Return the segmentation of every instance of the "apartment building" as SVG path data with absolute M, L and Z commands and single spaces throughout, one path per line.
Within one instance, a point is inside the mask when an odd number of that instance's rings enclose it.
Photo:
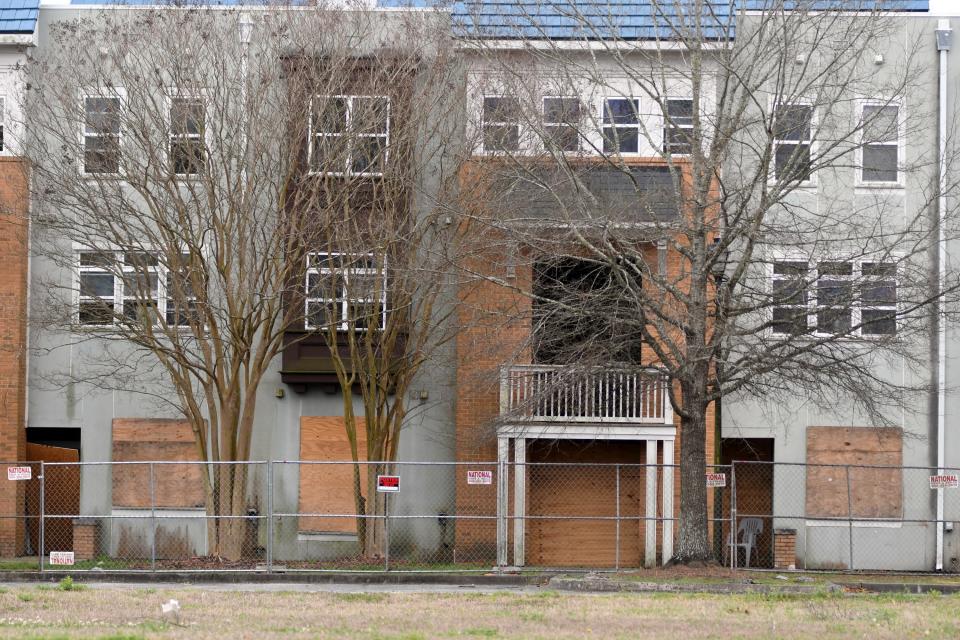
M 735 37 L 764 23 L 759 12 L 732 13 L 722 2 L 695 34 L 717 52 L 700 58 L 709 69 L 693 71 L 676 9 L 625 3 L 498 3 L 479 1 L 455 5 L 451 16 L 464 70 L 444 116 L 458 121 L 470 157 L 456 166 L 463 198 L 444 212 L 442 225 L 481 235 L 483 249 L 462 254 L 466 273 L 448 304 L 459 330 L 404 391 L 409 410 L 396 445 L 397 460 L 461 463 L 407 473 L 392 508 L 415 517 L 396 525 L 426 555 L 452 546 L 465 556 L 520 566 L 650 566 L 668 561 L 676 548 L 682 487 L 679 476 L 682 393 L 656 343 L 676 336 L 641 332 L 629 304 L 645 293 L 617 294 L 632 287 L 683 297 L 691 271 L 686 242 L 696 206 L 689 134 L 696 113 L 711 115 L 722 102 L 722 86 L 691 82 L 718 73 Z M 95 30 L 117 16 L 171 15 L 181 9 L 44 3 L 0 12 L 4 108 L 9 144 L 0 157 L 7 242 L 9 327 L 0 360 L 9 371 L 0 435 L 10 460 L 80 460 L 86 463 L 199 459 L 191 425 L 168 402 L 173 389 L 144 359 L 113 383 L 98 379 L 106 355 L 131 354 L 107 336 L 129 309 L 163 309 L 166 324 L 190 321 L 166 293 L 175 268 L 122 246 L 67 246 L 68 262 L 45 251 L 50 232 L 29 234 L 26 172 L 15 147 L 26 81 L 18 69 L 67 53 L 58 34 L 72 25 Z M 793 184 L 778 205 L 810 223 L 845 208 L 890 230 L 953 204 L 929 198 L 938 176 L 940 114 L 953 121 L 948 8 L 912 0 L 885 17 L 885 36 L 857 55 L 875 88 L 821 102 L 761 85 L 763 115 L 773 171 L 798 166 L 827 146 L 822 123 L 838 113 L 852 125 L 884 119 L 893 129 Z M 893 417 L 868 417 L 841 394 L 759 393 L 748 387 L 708 406 L 701 448 L 704 465 L 740 460 L 817 465 L 960 466 L 950 458 L 954 332 L 947 322 L 902 343 L 876 362 L 875 377 L 905 382 Z M 351 251 L 332 247 L 321 232 L 315 246 L 298 245 L 292 253 L 304 269 L 285 296 L 290 322 L 259 386 L 249 459 L 336 461 L 352 457 L 337 358 L 349 357 L 350 339 L 386 321 L 392 279 L 376 260 L 352 263 L 352 278 L 375 282 L 364 297 L 320 289 Z M 919 472 L 867 472 L 850 482 L 784 465 L 754 466 L 737 488 L 740 511 L 765 523 L 755 562 L 773 563 L 773 531 L 790 528 L 798 566 L 837 567 L 853 535 L 872 541 L 857 556 L 856 568 L 951 569 L 957 552 L 948 516 L 951 494 L 915 490 Z M 758 346 L 789 342 L 800 323 L 816 340 L 837 333 L 852 341 L 891 346 L 914 317 L 897 312 L 911 299 L 898 275 L 935 259 L 931 253 L 904 260 L 841 247 L 832 255 L 798 243 L 762 258 L 754 282 L 766 294 Z M 401 93 L 365 87 L 360 64 L 350 86 L 297 98 L 304 105 L 294 172 L 361 186 L 358 202 L 383 218 L 371 200 L 407 98 Z M 104 554 L 144 554 L 144 477 L 92 465 L 71 480 L 79 515 L 129 517 L 101 543 Z M 293 466 L 270 489 L 276 512 L 346 514 L 356 509 L 349 466 L 316 474 Z M 279 521 L 275 558 L 289 561 L 350 556 L 358 544 L 356 518 L 292 517 Z M 114 167 L 105 145 L 126 135 L 114 116 L 136 93 L 89 91 L 78 97 L 77 153 L 95 174 Z M 203 524 L 186 518 L 206 511 L 197 478 L 172 474 L 158 479 L 167 517 L 164 535 L 195 556 L 210 552 Z M 166 114 L 182 113 L 186 127 L 170 127 L 169 150 L 179 180 L 199 169 L 196 140 L 215 124 L 199 93 L 173 94 Z M 274 35 L 269 9 L 219 7 L 221 26 L 237 48 Z M 714 182 L 707 180 L 706 241 L 722 243 L 721 194 L 756 159 L 732 158 Z M 449 17 L 387 2 L 364 13 L 373 33 L 402 33 L 411 19 Z M 315 164 L 366 113 L 378 123 L 362 127 L 366 145 L 345 159 L 342 171 L 315 170 Z M 442 200 L 439 178 L 401 197 L 414 217 Z M 866 280 L 873 297 L 830 307 L 828 292 Z M 46 323 L 56 292 L 67 295 L 71 323 Z M 709 492 L 706 510 L 719 521 L 729 520 L 732 503 Z M 798 70 L 818 53 L 805 44 L 780 57 Z M 0 554 L 24 553 L 25 536 L 11 525 Z M 463 469 L 482 468 L 502 475 L 494 485 L 473 484 Z M 351 312 L 362 303 L 382 318 L 359 329 Z M 614 235 L 621 255 L 589 253 L 601 239 Z M 309 193 L 300 212 L 323 207 L 327 187 Z M 149 296 L 124 290 L 141 270 L 147 275 Z M 290 72 L 309 67 L 286 51 L 275 64 Z M 840 495 L 852 488 L 864 496 L 853 515 Z M 266 510 L 265 494 L 250 490 L 249 509 Z M 907 68 L 915 71 L 897 94 L 886 93 Z M 356 419 L 365 412 L 362 394 L 349 390 Z M 709 538 L 723 541 L 732 531 L 710 522 Z M 320 329 L 334 313 L 336 348 Z M 266 471 L 254 467 L 250 486 L 264 486 Z M 952 238 L 939 256 L 949 270 Z M 379 53 L 364 48 L 355 57 L 372 61 Z M 21 505 L 22 489 L 5 497 Z M 624 265 L 639 276 L 624 282 Z M 776 290 L 794 292 L 777 304 Z M 447 516 L 466 516 L 450 528 Z

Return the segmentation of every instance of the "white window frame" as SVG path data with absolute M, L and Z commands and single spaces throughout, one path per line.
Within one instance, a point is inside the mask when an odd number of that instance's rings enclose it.
M 315 94 L 310 98 L 308 121 L 308 133 L 307 158 L 308 174 L 315 175 L 377 177 L 383 176 L 383 172 L 353 172 L 353 157 L 354 151 L 352 147 L 347 150 L 343 171 L 318 171 L 313 168 L 313 157 L 316 138 L 355 136 L 375 138 L 384 138 L 382 166 L 388 167 L 391 134 L 392 102 L 389 96 L 385 95 L 359 94 Z M 353 109 L 353 102 L 356 99 L 386 100 L 386 133 L 355 133 L 350 131 Z M 344 133 L 314 131 L 314 104 L 317 99 L 327 100 L 334 99 L 343 99 L 347 100 L 346 119 L 344 126 Z
M 118 177 L 122 175 L 124 168 L 123 137 L 124 139 L 123 114 L 124 114 L 126 93 L 123 89 L 117 88 L 111 93 L 106 93 L 102 91 L 94 91 L 81 93 L 80 99 L 81 109 L 81 117 L 79 135 L 81 151 L 79 161 L 79 168 L 81 175 L 92 178 L 103 177 Z M 86 172 L 86 139 L 89 135 L 86 130 L 87 118 L 87 99 L 109 99 L 118 101 L 119 120 L 116 134 L 118 155 L 117 166 L 117 172 Z M 108 137 L 103 134 L 93 134 L 92 137 Z
M 167 94 L 166 109 L 167 138 L 166 142 L 165 155 L 167 166 L 172 175 L 182 179 L 196 179 L 202 177 L 208 170 L 208 151 L 210 144 L 210 133 L 208 107 L 208 100 L 204 94 L 191 92 L 187 93 L 171 89 Z M 173 129 L 173 124 L 171 116 L 175 100 L 186 100 L 202 104 L 204 108 L 202 134 L 174 134 Z M 174 140 L 190 140 L 188 139 L 202 140 L 204 150 L 200 171 L 195 173 L 174 173 L 172 148 Z
M 818 296 L 820 273 L 819 265 L 823 263 L 850 263 L 852 267 L 850 276 L 829 276 L 833 278 L 847 277 L 853 288 L 853 298 L 849 309 L 851 327 L 858 327 L 842 337 L 849 339 L 858 338 L 870 340 L 874 339 L 895 338 L 900 332 L 900 323 L 898 315 L 900 308 L 900 271 L 898 263 L 899 259 L 895 256 L 873 259 L 865 256 L 857 259 L 833 259 L 828 256 L 820 260 L 802 256 L 777 255 L 769 263 L 767 273 L 770 290 L 772 295 L 774 280 L 784 277 L 774 273 L 776 263 L 798 263 L 802 262 L 807 264 L 807 275 L 805 279 L 807 294 L 806 306 L 807 312 L 807 332 L 798 336 L 808 335 L 812 337 L 831 337 L 839 334 L 819 331 L 818 313 L 822 308 L 819 303 Z M 870 282 L 881 282 L 893 279 L 896 296 L 895 302 L 891 304 L 863 304 L 863 286 Z M 864 333 L 863 310 L 889 311 L 894 314 L 894 333 Z M 893 275 L 863 276 L 863 266 L 866 264 L 888 265 L 893 268 Z M 803 308 L 803 305 L 770 305 L 769 320 L 773 322 L 773 308 L 790 307 Z M 772 325 L 769 332 L 773 336 L 789 336 L 789 333 L 774 331 Z
M 135 305 L 141 298 L 135 291 L 133 295 L 128 294 L 126 283 L 128 276 L 139 277 L 142 271 L 148 279 L 152 276 L 156 276 L 156 295 L 150 299 L 156 307 L 155 314 L 159 315 L 161 301 L 163 297 L 161 287 L 161 270 L 159 252 L 153 251 L 122 251 L 115 253 L 120 262 L 120 269 L 122 276 L 119 284 L 121 296 L 120 315 L 133 321 L 135 317 L 127 315 L 127 304 Z M 127 254 L 144 254 L 152 256 L 157 263 L 153 265 L 136 265 L 128 263 L 126 258 Z
M 163 304 L 162 309 L 165 324 L 169 327 L 187 329 L 191 326 L 189 315 L 185 315 L 181 317 L 181 322 L 171 322 L 171 312 L 176 310 L 170 306 L 174 303 L 168 294 L 170 287 L 170 280 L 174 275 L 175 272 L 168 265 L 163 271 L 163 280 L 161 286 Z M 188 309 L 192 304 L 194 308 L 189 312 L 195 312 L 198 297 L 195 290 L 192 295 L 184 296 Z M 184 264 L 189 264 L 190 258 L 189 254 L 181 254 L 180 262 Z
M 878 143 L 867 145 L 864 141 L 864 127 L 860 132 L 860 142 L 857 146 L 855 159 L 856 169 L 856 179 L 855 183 L 858 188 L 875 189 L 902 189 L 904 185 L 903 161 L 906 147 L 905 143 L 904 108 L 901 102 L 893 100 L 872 99 L 859 101 L 856 107 L 858 120 L 858 124 L 863 128 L 863 112 L 866 107 L 897 107 L 897 138 L 895 142 Z M 897 177 L 895 181 L 864 180 L 863 176 L 864 146 L 895 146 L 897 151 Z
M 565 154 L 578 154 L 582 152 L 584 148 L 584 141 L 586 137 L 582 129 L 585 113 L 585 104 L 581 95 L 570 95 L 550 94 L 541 96 L 541 116 L 544 133 L 549 129 L 572 129 L 576 137 L 576 149 L 557 149 Z M 546 100 L 576 101 L 578 105 L 579 117 L 580 122 L 576 124 L 572 124 L 568 122 L 548 122 L 546 119 Z M 518 140 L 522 137 L 518 133 Z
M 771 96 L 769 104 L 771 121 L 773 128 L 771 167 L 770 178 L 772 183 L 780 180 L 776 168 L 776 156 L 779 145 L 784 144 L 804 144 L 803 140 L 776 138 L 776 111 L 779 106 L 798 106 L 809 107 L 811 111 L 810 120 L 810 138 L 806 141 L 809 151 L 811 166 L 810 175 L 806 181 L 796 181 L 795 186 L 802 188 L 816 187 L 817 183 L 817 174 L 813 167 L 814 161 L 818 148 L 818 143 L 816 137 L 817 128 L 819 124 L 817 107 L 810 100 L 798 99 L 787 101 Z
M 116 272 L 107 267 L 98 265 L 82 265 L 82 256 L 86 254 L 101 254 L 110 257 L 115 263 L 118 252 L 107 250 L 84 249 L 75 252 L 75 269 L 76 277 L 75 298 L 73 306 L 74 314 L 74 321 L 78 326 L 86 328 L 105 328 L 112 327 L 115 323 L 118 305 L 121 299 L 121 286 Z M 83 274 L 109 275 L 113 281 L 113 292 L 108 301 L 113 305 L 109 322 L 103 323 L 96 323 L 82 322 L 80 318 L 81 314 L 81 305 L 85 303 L 96 303 L 101 301 L 106 302 L 109 298 L 97 296 L 83 295 L 82 288 Z
M 693 117 L 692 114 L 695 107 L 695 100 L 691 97 L 682 97 L 678 95 L 668 96 L 663 97 L 663 106 L 661 134 L 661 153 L 673 156 L 685 157 L 690 155 L 690 152 L 684 153 L 675 152 L 668 149 L 668 131 L 672 129 L 685 130 L 690 132 L 691 139 L 687 144 L 692 148 Z M 690 124 L 679 124 L 671 117 L 668 121 L 669 111 L 669 106 L 671 102 L 682 102 L 691 102 L 691 116 L 689 116 Z
M 816 336 L 826 336 L 839 335 L 834 332 L 820 330 L 819 316 L 821 312 L 827 312 L 832 309 L 839 308 L 849 315 L 849 322 L 850 330 L 843 333 L 850 336 L 860 335 L 859 329 L 853 330 L 859 323 L 859 293 L 855 288 L 860 281 L 859 274 L 859 262 L 854 260 L 833 260 L 829 259 L 820 260 L 813 264 L 810 272 L 814 274 L 810 294 L 813 307 L 813 325 L 807 324 L 812 327 L 812 333 Z M 826 282 L 838 283 L 841 287 L 845 282 L 849 286 L 851 301 L 849 306 L 842 305 L 838 306 L 821 305 L 820 296 L 821 278 Z M 821 268 L 823 264 L 849 265 L 850 274 L 839 274 L 821 273 Z
M 520 100 L 518 96 L 513 95 L 506 93 L 483 93 L 480 97 L 480 145 L 481 153 L 488 155 L 501 155 L 513 153 L 521 153 L 523 149 L 523 129 L 521 119 L 519 115 L 515 121 L 488 121 L 485 117 L 485 107 L 487 99 L 509 99 L 516 100 L 517 104 L 518 115 L 520 108 Z M 486 131 L 487 125 L 492 126 L 506 127 L 515 126 L 517 134 L 517 145 L 515 149 L 488 149 L 485 143 Z
M 811 272 L 811 262 L 807 257 L 778 256 L 771 261 L 768 275 L 772 296 L 774 292 L 774 282 L 781 280 L 790 280 L 792 276 L 776 273 L 776 264 L 797 264 L 802 263 L 806 265 L 803 281 L 806 300 L 800 304 L 771 304 L 770 321 L 773 322 L 775 309 L 782 308 L 797 309 L 795 310 L 806 309 L 806 331 L 801 336 L 810 332 L 812 288 L 816 281 L 810 281 L 809 276 Z M 776 331 L 771 325 L 771 333 L 776 336 L 789 336 L 794 334 L 787 332 Z
M 350 330 L 349 306 L 352 302 L 367 303 L 375 302 L 374 298 L 349 298 L 348 282 L 350 273 L 361 275 L 377 275 L 380 271 L 382 279 L 380 297 L 380 319 L 379 330 L 385 329 L 387 313 L 387 264 L 373 253 L 366 253 L 355 255 L 337 252 L 316 251 L 308 253 L 304 283 L 304 327 L 308 330 L 324 330 L 327 326 L 318 326 L 311 323 L 310 303 L 329 303 L 331 298 L 320 296 L 310 296 L 310 276 L 321 277 L 326 274 L 332 274 L 342 278 L 347 288 L 337 300 L 341 318 L 336 330 L 343 332 Z M 338 271 L 322 266 L 322 261 L 332 257 L 359 259 L 369 259 L 378 266 L 371 268 L 342 268 Z M 353 326 L 356 331 L 365 332 L 369 328 Z
M 857 307 L 858 319 L 861 325 L 860 334 L 866 337 L 879 338 L 898 335 L 899 321 L 898 314 L 900 301 L 900 286 L 899 269 L 896 261 L 889 259 L 887 260 L 862 260 L 857 265 L 860 270 L 860 290 L 857 297 Z M 865 333 L 863 330 L 866 323 L 863 319 L 863 311 L 885 311 L 893 314 L 894 329 L 893 333 Z M 863 288 L 872 282 L 879 283 L 893 279 L 894 297 L 894 303 L 877 303 L 867 304 L 863 298 Z M 875 274 L 867 275 L 862 271 L 866 264 L 892 267 L 892 275 Z
M 166 322 L 169 299 L 167 295 L 167 281 L 170 271 L 164 263 L 161 251 L 137 248 L 127 251 L 115 248 L 99 249 L 74 246 L 74 269 L 75 279 L 73 313 L 73 321 L 79 329 L 109 329 L 117 326 L 122 318 L 126 317 L 125 312 L 127 301 L 136 301 L 138 297 L 126 295 L 124 280 L 127 274 L 136 274 L 138 270 L 135 265 L 128 265 L 125 261 L 125 253 L 145 253 L 157 256 L 157 265 L 148 267 L 147 273 L 155 273 L 157 277 L 157 290 L 155 299 L 157 322 L 155 326 L 166 325 L 170 328 L 189 329 L 189 323 L 173 325 Z M 95 302 L 97 297 L 81 295 L 81 277 L 83 273 L 98 273 L 113 276 L 113 312 L 109 323 L 84 323 L 80 321 L 80 304 L 84 302 Z M 113 267 L 91 266 L 80 265 L 82 254 L 101 254 L 111 256 Z M 194 294 L 193 301 L 198 298 Z M 105 296 L 101 300 L 108 300 Z
M 598 148 L 603 155 L 618 155 L 622 157 L 640 157 L 643 150 L 643 141 L 647 136 L 647 132 L 643 117 L 643 100 L 640 96 L 610 95 L 602 95 L 598 97 L 599 103 L 599 117 L 598 121 L 599 135 L 599 143 Z M 604 130 L 608 128 L 625 129 L 635 129 L 637 136 L 637 151 L 605 151 L 606 134 Z M 613 100 L 635 101 L 636 122 L 625 124 L 606 123 L 605 119 L 607 114 L 607 102 Z

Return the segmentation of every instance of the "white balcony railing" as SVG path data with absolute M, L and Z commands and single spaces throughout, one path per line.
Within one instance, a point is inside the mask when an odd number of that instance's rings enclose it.
M 673 416 L 668 394 L 668 379 L 660 370 L 651 368 L 641 370 L 594 367 L 582 369 L 553 365 L 514 365 L 501 370 L 501 416 L 525 421 L 656 424 L 672 424 Z

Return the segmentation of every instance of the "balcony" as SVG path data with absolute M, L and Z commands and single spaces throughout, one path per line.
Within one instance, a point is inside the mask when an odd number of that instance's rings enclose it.
M 594 367 L 580 369 L 557 365 L 514 365 L 501 370 L 501 418 L 511 421 L 530 423 L 569 423 L 653 425 L 673 425 L 673 416 L 668 394 L 669 382 L 661 370 L 655 368 L 635 369 Z

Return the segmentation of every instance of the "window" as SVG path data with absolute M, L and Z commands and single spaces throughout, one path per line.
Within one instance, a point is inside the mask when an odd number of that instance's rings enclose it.
M 897 298 L 896 265 L 889 263 L 881 263 L 863 263 L 862 268 L 861 301 L 862 326 L 861 332 L 866 335 L 892 335 L 896 333 L 896 312 Z
M 673 154 L 691 154 L 693 123 L 693 100 L 687 100 L 667 99 L 666 104 L 666 116 L 663 133 L 664 153 Z
M 807 182 L 811 180 L 811 138 L 813 107 L 809 105 L 795 104 L 781 104 L 776 106 L 774 117 L 774 150 L 775 174 L 778 179 L 794 182 Z
M 342 331 L 352 329 L 365 330 L 372 325 L 383 330 L 386 322 L 386 271 L 371 254 L 352 256 L 341 254 L 316 253 L 308 256 L 305 309 L 306 329 L 323 329 L 332 325 Z
M 520 133 L 520 108 L 518 99 L 510 96 L 488 96 L 483 98 L 482 123 L 482 141 L 484 151 L 515 151 L 519 149 Z
M 123 310 L 123 317 L 133 321 L 143 321 L 149 318 L 154 318 L 159 305 L 159 291 L 158 258 L 157 254 L 146 252 L 125 252 L 123 256 L 122 272 Z
M 184 276 L 175 274 L 161 263 L 159 253 L 146 251 L 81 251 L 78 258 L 79 272 L 79 289 L 77 319 L 78 324 L 92 326 L 110 326 L 120 322 L 158 322 L 162 317 L 169 325 L 184 326 L 190 324 L 188 313 L 196 311 L 196 296 L 189 284 L 183 284 Z M 187 264 L 185 257 L 180 264 Z
M 579 136 L 579 127 L 581 120 L 581 104 L 579 98 L 573 97 L 548 97 L 543 99 L 543 116 L 546 138 L 561 151 L 570 152 L 578 151 L 580 147 Z
M 311 171 L 337 175 L 382 175 L 387 161 L 389 138 L 389 121 L 390 103 L 389 98 L 381 96 L 316 96 L 312 103 L 310 122 L 310 134 L 309 159 Z
M 84 152 L 83 171 L 88 174 L 114 174 L 120 171 L 120 146 L 121 132 L 120 115 L 121 103 L 119 97 L 85 97 L 84 102 Z
M 780 334 L 798 335 L 808 332 L 808 295 L 807 286 L 808 262 L 778 262 L 774 265 L 773 288 L 774 301 L 773 316 L 773 332 Z
M 638 273 L 638 266 L 625 262 L 615 270 L 609 265 L 590 260 L 570 258 L 549 258 L 545 256 L 533 263 L 533 362 L 540 364 L 571 364 L 582 360 L 585 354 L 602 357 L 610 362 L 623 362 L 635 364 L 641 362 L 641 338 L 634 325 L 637 310 L 628 302 L 643 285 Z M 632 278 L 633 294 L 626 293 L 620 277 Z
M 113 273 L 115 256 L 109 252 L 90 252 L 81 252 L 79 259 L 79 290 L 78 323 L 85 325 L 112 325 L 116 303 L 116 285 Z
M 166 323 L 170 326 L 188 326 L 193 322 L 199 321 L 197 314 L 197 297 L 190 271 L 190 255 L 181 255 L 177 264 L 171 264 L 166 274 L 165 290 L 166 298 Z
M 816 334 L 826 335 L 833 334 L 871 336 L 895 335 L 897 331 L 896 321 L 897 303 L 897 269 L 895 264 L 887 262 L 822 261 L 815 265 L 802 261 L 782 261 L 773 264 L 773 307 L 772 330 L 777 335 L 802 335 L 812 328 Z M 815 319 L 815 326 L 810 326 L 810 318 Z M 815 295 L 809 290 L 815 283 Z
M 863 134 L 861 181 L 865 183 L 897 183 L 899 179 L 899 107 L 890 105 L 869 105 L 863 105 L 862 112 Z
M 171 171 L 178 175 L 196 175 L 202 173 L 205 165 L 205 106 L 202 100 L 195 98 L 174 97 L 170 99 L 169 122 L 170 129 L 169 152 Z
M 849 262 L 822 262 L 818 264 L 816 304 L 817 302 L 817 332 L 825 334 L 845 334 L 850 332 L 852 326 L 853 300 L 853 265 Z
M 640 129 L 639 110 L 639 99 L 609 98 L 604 100 L 604 104 L 602 117 L 603 123 L 603 152 L 608 153 L 630 153 L 635 154 L 639 152 Z

